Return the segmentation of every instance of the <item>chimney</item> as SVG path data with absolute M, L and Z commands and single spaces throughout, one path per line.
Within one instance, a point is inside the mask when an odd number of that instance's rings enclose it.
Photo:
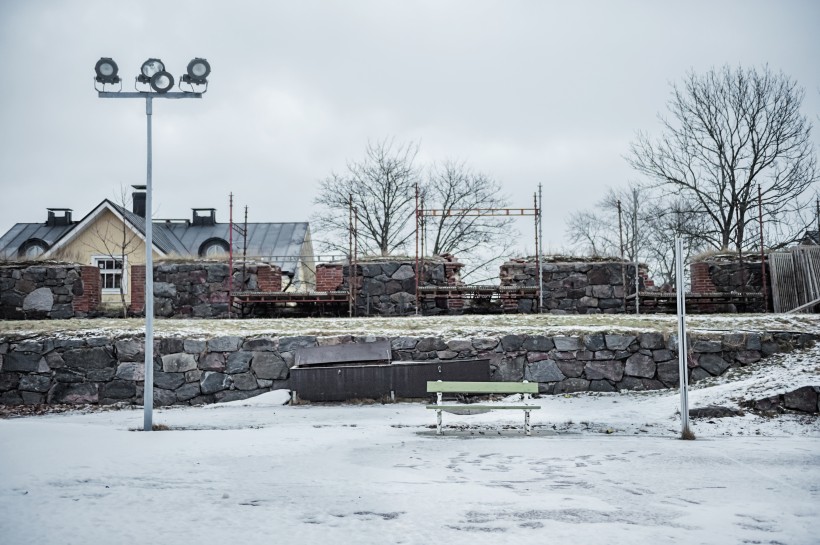
M 215 209 L 211 208 L 194 208 L 193 211 L 192 225 L 197 226 L 215 226 Z
M 47 208 L 48 214 L 46 225 L 51 227 L 58 226 L 67 226 L 72 224 L 72 209 L 58 208 Z
M 135 191 L 132 194 L 132 212 L 141 217 L 145 218 L 146 212 L 146 185 L 132 185 Z

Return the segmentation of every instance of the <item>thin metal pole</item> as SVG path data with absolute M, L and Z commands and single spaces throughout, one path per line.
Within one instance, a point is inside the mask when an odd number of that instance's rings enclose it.
M 233 296 L 233 195 L 231 191 L 229 195 L 229 274 L 228 278 L 229 296 L 228 318 L 232 318 Z
M 681 433 L 683 438 L 687 438 L 690 432 L 689 427 L 688 394 L 688 348 L 685 318 L 686 318 L 684 282 L 683 273 L 683 243 L 682 238 L 676 236 L 676 282 L 678 333 L 679 379 L 680 393 Z
M 244 217 L 243 242 L 243 254 L 242 277 L 242 286 L 244 290 L 247 280 L 246 276 L 247 256 L 247 227 L 248 205 L 245 206 Z
M 352 194 L 349 194 L 349 199 L 348 203 L 349 209 L 349 223 L 348 228 L 349 232 L 348 263 L 348 289 L 349 317 L 353 317 L 354 299 L 354 284 L 355 276 L 354 271 L 353 248 L 353 207 Z
M 638 202 L 637 191 L 633 189 L 633 243 L 635 263 L 635 314 L 640 315 L 639 304 L 639 281 L 640 279 L 638 253 Z
M 419 187 L 417 182 L 415 185 L 415 272 L 415 315 L 419 316 L 419 306 L 420 302 L 419 293 Z
M 540 260 L 539 235 L 539 215 L 538 194 L 534 192 L 533 198 L 535 213 L 534 217 L 535 229 L 535 245 L 536 269 L 537 267 L 536 276 L 539 282 L 538 290 L 539 294 L 539 305 L 540 303 L 540 294 L 541 290 L 540 279 L 540 271 L 541 267 Z M 537 312 L 540 313 L 540 305 Z M 539 188 L 540 190 L 540 183 Z
M 624 256 L 623 224 L 622 223 L 622 211 L 621 200 L 617 199 L 617 204 L 619 227 L 620 253 L 623 294 L 623 312 L 626 313 L 626 299 L 627 291 L 626 274 Z
M 762 290 L 764 298 L 764 306 L 763 311 L 765 314 L 768 310 L 768 293 L 766 277 L 766 268 L 764 244 L 763 222 L 762 211 L 762 193 L 760 184 L 758 184 L 758 197 L 760 240 L 761 270 L 761 276 Z
M 147 139 L 147 165 L 146 188 L 145 239 L 146 256 L 145 263 L 145 315 L 146 323 L 144 359 L 144 431 L 152 431 L 153 391 L 153 328 L 154 306 L 153 277 L 152 206 L 152 98 L 149 93 L 146 97 Z
M 544 253 L 543 244 L 543 211 L 542 188 L 542 184 L 539 182 L 538 191 L 538 203 L 537 207 L 538 219 L 538 236 L 541 246 L 541 253 Z M 543 265 L 539 261 L 538 270 L 538 289 L 539 299 L 538 312 L 543 314 Z

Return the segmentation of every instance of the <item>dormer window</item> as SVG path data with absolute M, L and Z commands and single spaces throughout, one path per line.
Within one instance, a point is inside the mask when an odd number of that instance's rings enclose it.
M 48 244 L 39 239 L 29 239 L 22 244 L 18 250 L 18 257 L 29 259 L 35 259 L 44 254 L 48 249 Z
M 218 238 L 210 238 L 200 245 L 199 253 L 200 257 L 208 257 L 215 258 L 223 256 L 227 254 L 229 249 L 229 245 L 224 239 Z

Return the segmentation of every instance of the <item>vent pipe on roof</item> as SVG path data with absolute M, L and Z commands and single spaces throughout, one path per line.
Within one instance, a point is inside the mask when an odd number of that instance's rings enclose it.
M 137 215 L 144 218 L 146 214 L 146 185 L 133 185 L 134 191 L 132 194 L 132 212 Z
M 209 208 L 193 208 L 193 218 L 192 224 L 195 226 L 212 226 L 216 224 L 215 217 L 215 209 Z

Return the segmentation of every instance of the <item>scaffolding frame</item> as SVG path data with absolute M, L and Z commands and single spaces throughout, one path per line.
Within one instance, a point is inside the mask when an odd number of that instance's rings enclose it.
M 537 313 L 543 313 L 543 273 L 541 265 L 542 235 L 542 187 L 539 183 L 538 192 L 533 194 L 533 208 L 512 208 L 508 207 L 490 208 L 465 208 L 457 209 L 425 208 L 423 197 L 420 193 L 418 184 L 416 184 L 415 199 L 416 204 L 415 215 L 415 238 L 416 242 L 415 257 L 415 293 L 415 314 L 420 315 L 420 302 L 421 298 L 420 279 L 425 265 L 424 258 L 426 242 L 426 218 L 431 217 L 501 217 L 534 216 L 534 235 L 537 283 L 536 289 L 537 297 Z M 464 299 L 468 290 L 443 290 L 448 293 L 443 297 Z M 530 290 L 506 290 L 511 293 L 523 293 Z M 500 285 L 497 292 L 502 292 Z

